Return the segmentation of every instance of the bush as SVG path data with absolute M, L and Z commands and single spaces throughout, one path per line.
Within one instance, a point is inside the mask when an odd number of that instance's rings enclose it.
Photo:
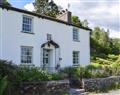
M 109 54 L 108 56 L 108 60 L 115 61 L 119 58 L 118 57 L 117 55 Z
M 12 81 L 16 79 L 16 76 L 17 66 L 12 63 L 13 62 L 8 62 L 4 60 L 0 60 L 0 75 L 3 77 L 7 76 L 9 81 Z
M 75 78 L 80 79 L 84 77 L 85 76 L 87 75 L 84 75 L 88 73 L 86 73 L 87 71 L 88 70 L 84 68 L 86 67 L 79 66 L 77 67 L 67 67 L 62 71 L 67 74 L 68 78 Z
M 0 95 L 4 95 L 3 94 L 5 91 L 7 87 L 8 81 L 7 82 L 7 77 L 6 76 L 4 77 L 0 77 Z
M 62 80 L 66 78 L 65 74 L 61 72 L 58 72 L 54 73 L 50 73 L 51 77 L 51 80 Z
M 17 72 L 17 80 L 21 82 L 22 80 L 22 82 L 25 81 L 23 82 L 28 81 L 30 82 L 31 81 L 45 81 L 53 79 L 52 78 L 52 77 L 49 73 L 45 71 L 39 70 L 36 68 L 20 68 Z
M 49 73 L 49 72 L 38 69 L 36 67 L 32 67 L 30 68 L 25 66 L 21 67 L 15 65 L 11 62 L 8 62 L 4 60 L 0 60 L 0 74 L 2 77 L 7 76 L 8 76 L 8 80 L 11 82 L 9 83 L 14 82 L 19 82 L 17 83 L 21 82 L 30 81 L 28 82 L 33 81 L 42 81 L 55 80 L 59 80 L 64 78 L 64 77 L 63 73 L 58 72 L 54 73 Z

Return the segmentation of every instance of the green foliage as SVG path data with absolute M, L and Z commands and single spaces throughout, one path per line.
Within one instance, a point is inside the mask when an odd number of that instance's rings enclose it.
M 2 77 L 7 76 L 8 76 L 8 80 L 11 81 L 15 80 L 16 78 L 16 74 L 17 66 L 12 63 L 13 62 L 8 62 L 4 60 L 0 60 L 0 74 Z
M 111 63 L 112 70 L 112 74 L 116 76 L 119 75 L 120 75 L 120 66 L 119 57 L 118 60 L 112 64 Z
M 92 64 L 86 66 L 86 69 L 92 70 L 96 69 L 100 69 L 102 66 L 101 65 L 96 63 L 92 63 Z
M 64 78 L 64 74 L 59 72 L 53 73 L 52 72 L 50 73 L 46 71 L 39 69 L 35 67 L 30 68 L 28 67 L 19 67 L 15 65 L 11 62 L 3 61 L 5 60 L 0 60 L 0 74 L 2 77 L 7 76 L 8 76 L 8 80 L 11 82 L 20 82 L 25 81 L 23 82 L 28 81 L 40 81 L 55 80 L 59 80 Z
M 20 68 L 17 73 L 17 80 L 21 82 L 22 81 L 30 81 L 28 82 L 33 81 L 44 81 L 51 80 L 52 77 L 48 72 L 36 69 L 37 68 Z
M 113 54 L 120 54 L 120 39 L 116 39 L 118 38 L 114 39 L 111 39 L 111 49 Z
M 3 4 L 4 6 L 8 6 L 11 7 L 12 6 L 7 0 L 3 0 Z
M 77 78 L 77 79 L 82 77 L 84 75 L 82 75 L 84 71 L 84 67 L 81 66 L 77 67 L 69 67 L 63 68 L 65 69 L 60 72 L 65 72 L 63 73 L 67 75 L 66 78 Z
M 49 1 L 50 0 L 35 0 L 34 4 L 36 12 L 36 13 L 49 16 L 54 17 L 55 17 L 60 13 L 59 10 L 58 6 L 57 6 L 53 0 Z
M 108 60 L 102 58 L 98 58 L 98 56 L 95 61 L 96 63 L 104 65 L 108 65 L 112 64 L 112 62 Z
M 64 73 L 60 72 L 55 72 L 57 73 L 50 73 L 51 77 L 51 80 L 63 80 L 65 77 Z
M 110 40 L 109 42 L 110 39 L 108 35 L 109 35 L 109 32 L 107 32 L 103 29 L 98 28 L 100 27 L 95 27 L 93 31 L 91 33 L 91 53 L 94 54 L 98 54 L 98 55 L 102 53 L 107 54 L 111 53 L 110 44 Z
M 111 62 L 115 61 L 114 62 L 118 59 L 119 56 L 113 54 L 109 54 L 107 60 L 110 60 Z
M 112 54 L 116 55 L 120 54 L 120 39 L 113 39 L 109 38 L 109 30 L 105 31 L 105 30 L 98 27 L 95 27 L 93 31 L 91 33 L 91 39 L 90 37 L 91 45 L 90 43 L 91 49 L 91 55 L 96 57 L 105 58 L 106 58 L 106 55 Z M 100 56 L 103 55 L 105 56 Z
M 71 18 L 72 24 L 79 26 L 82 26 L 82 24 L 78 16 L 72 16 Z
M 93 63 L 87 66 L 86 67 L 86 71 L 89 72 L 89 76 L 91 76 L 87 78 L 99 78 L 106 77 L 110 75 L 110 72 L 109 67 L 106 66 L 106 67 L 100 64 L 96 63 Z
M 5 91 L 8 83 L 6 75 L 5 77 L 0 77 L 0 95 L 4 95 L 3 94 Z
M 110 68 L 106 66 L 106 67 L 101 65 L 101 64 L 94 63 L 92 64 L 91 64 L 87 66 L 83 67 L 84 66 L 73 67 L 69 67 L 68 69 L 68 67 L 64 69 L 64 73 L 66 73 L 69 78 L 72 78 L 70 77 L 78 79 L 87 78 L 99 78 L 106 77 L 110 75 Z

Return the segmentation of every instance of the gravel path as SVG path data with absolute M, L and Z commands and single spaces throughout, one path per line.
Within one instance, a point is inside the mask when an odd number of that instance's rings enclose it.
M 89 95 L 120 95 L 120 89 L 118 90 L 111 91 L 107 93 L 105 93 L 93 94 L 92 93 Z

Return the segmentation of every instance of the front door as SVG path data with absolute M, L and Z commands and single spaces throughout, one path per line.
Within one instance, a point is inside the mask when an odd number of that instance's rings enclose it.
M 50 50 L 48 49 L 43 49 L 43 69 L 48 70 L 50 70 Z

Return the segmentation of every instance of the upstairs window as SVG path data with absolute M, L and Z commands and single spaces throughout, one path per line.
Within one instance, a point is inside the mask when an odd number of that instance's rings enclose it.
M 51 34 L 47 34 L 47 40 L 50 41 L 52 40 L 52 35 Z
M 31 33 L 32 31 L 32 26 L 33 20 L 32 22 L 32 17 L 26 16 L 24 14 L 23 18 L 22 27 L 22 32 L 26 32 Z
M 73 28 L 73 41 L 79 41 L 79 30 L 77 28 Z
M 32 57 L 33 53 L 33 47 L 26 46 L 22 46 L 21 49 L 21 63 L 26 64 L 31 64 L 33 60 L 32 59 L 33 55 Z
M 79 51 L 73 51 L 73 65 L 79 65 Z

